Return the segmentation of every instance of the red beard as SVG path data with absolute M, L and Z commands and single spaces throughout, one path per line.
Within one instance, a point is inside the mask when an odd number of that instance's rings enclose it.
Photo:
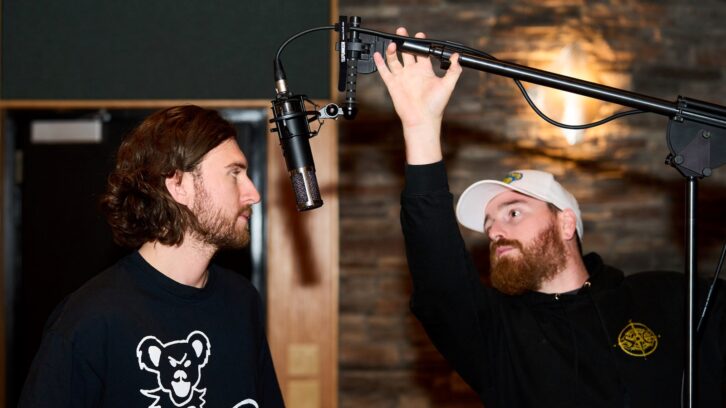
M 529 291 L 538 291 L 544 282 L 551 279 L 566 266 L 565 247 L 561 239 L 559 231 L 554 224 L 550 224 L 525 248 L 520 242 L 515 240 L 501 239 L 490 244 L 491 283 L 494 288 L 507 295 L 519 295 Z M 497 259 L 496 252 L 497 248 L 502 246 L 510 246 L 518 249 L 520 254 L 503 255 Z

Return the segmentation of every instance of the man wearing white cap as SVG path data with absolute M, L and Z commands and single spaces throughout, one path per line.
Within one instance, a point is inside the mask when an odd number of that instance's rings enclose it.
M 683 276 L 662 271 L 625 276 L 622 272 L 605 264 L 597 254 L 582 255 L 583 224 L 577 200 L 548 173 L 534 170 L 517 170 L 501 175 L 501 180 L 485 180 L 473 184 L 462 194 L 455 211 L 441 152 L 440 133 L 442 114 L 462 70 L 455 53 L 451 58 L 451 65 L 444 77 L 436 77 L 429 59 L 403 53 L 399 62 L 394 44 L 389 45 L 385 57 L 375 53 L 374 60 L 401 119 L 406 150 L 406 184 L 401 199 L 401 221 L 413 286 L 411 309 L 423 325 L 433 343 L 478 395 L 486 407 L 680 407 L 683 364 Z M 717 296 L 700 334 L 698 406 L 724 407 L 726 344 L 726 302 L 723 296 Z M 481 284 L 455 220 L 464 226 L 486 234 L 490 238 L 491 288 Z M 407 35 L 406 29 L 398 28 L 398 35 Z
M 582 260 L 579 239 L 584 235 L 579 207 L 575 198 L 560 185 L 550 173 L 533 170 L 517 170 L 507 174 L 502 181 L 483 180 L 473 184 L 463 193 L 457 205 L 456 214 L 460 223 L 467 228 L 487 234 L 491 240 L 491 281 L 493 286 L 503 293 L 511 295 L 521 294 L 527 291 L 538 291 L 548 293 L 564 293 L 580 287 L 587 281 L 588 273 Z M 542 222 L 548 223 L 545 228 L 538 227 Z

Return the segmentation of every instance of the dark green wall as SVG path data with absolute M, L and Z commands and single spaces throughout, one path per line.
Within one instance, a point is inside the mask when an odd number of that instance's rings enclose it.
M 272 60 L 279 45 L 293 34 L 308 28 L 332 24 L 330 16 L 330 0 L 295 1 L 291 0 L 123 0 L 80 0 L 68 1 L 46 0 L 3 0 L 2 5 L 2 99 L 266 99 L 274 97 L 274 81 L 272 75 Z M 329 33 L 317 32 L 294 42 L 282 53 L 290 90 L 317 98 L 327 98 L 329 94 L 330 56 Z

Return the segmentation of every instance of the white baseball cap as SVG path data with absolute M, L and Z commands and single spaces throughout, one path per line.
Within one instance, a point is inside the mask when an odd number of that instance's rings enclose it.
M 507 174 L 503 181 L 491 180 L 482 180 L 474 183 L 463 192 L 457 204 L 456 211 L 457 219 L 463 226 L 472 230 L 484 233 L 485 209 L 490 200 L 504 191 L 512 190 L 552 204 L 560 210 L 572 209 L 576 215 L 577 224 L 576 229 L 581 240 L 583 236 L 583 226 L 579 206 L 575 198 L 557 182 L 552 174 L 546 172 L 534 170 L 516 170 Z

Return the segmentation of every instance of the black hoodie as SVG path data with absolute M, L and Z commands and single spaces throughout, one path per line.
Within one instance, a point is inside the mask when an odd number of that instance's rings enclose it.
M 671 272 L 648 272 L 625 277 L 621 271 L 605 265 L 597 254 L 588 254 L 584 259 L 590 278 L 580 290 L 558 295 L 531 292 L 520 296 L 507 296 L 481 283 L 458 229 L 443 162 L 406 168 L 406 186 L 402 195 L 401 220 L 413 285 L 411 308 L 440 352 L 475 391 L 487 407 L 680 407 L 684 351 L 683 275 Z M 699 375 L 700 407 L 723 407 L 724 355 L 726 351 L 726 301 L 718 295 L 703 329 L 700 346 Z

